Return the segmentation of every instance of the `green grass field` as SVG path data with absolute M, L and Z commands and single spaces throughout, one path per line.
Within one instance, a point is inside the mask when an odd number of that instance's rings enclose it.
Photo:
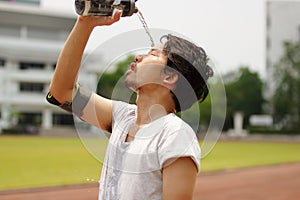
M 264 142 L 218 142 L 217 144 L 208 156 L 202 159 L 201 168 L 202 172 L 209 171 L 223 170 L 241 168 L 258 166 L 279 164 L 283 163 L 287 163 L 300 162 L 300 143 L 286 143 Z
M 30 137 L 0 137 L 0 190 L 6 189 L 17 188 L 37 187 L 59 185 L 65 185 L 77 183 L 86 183 L 98 180 L 100 175 L 101 167 L 100 163 L 86 151 L 80 140 L 77 138 L 52 138 Z
M 14 137 L 2 136 L 0 139 L 0 190 L 20 188 L 37 187 L 60 185 L 65 185 L 83 183 L 89 183 L 98 181 L 100 174 L 102 165 L 86 150 L 81 142 L 78 138 L 54 138 L 32 137 Z M 265 165 L 293 162 L 300 162 L 300 143 L 277 143 L 255 142 L 218 142 L 214 149 L 208 156 L 203 159 L 201 164 L 202 172 Z M 104 146 L 106 144 L 98 144 Z

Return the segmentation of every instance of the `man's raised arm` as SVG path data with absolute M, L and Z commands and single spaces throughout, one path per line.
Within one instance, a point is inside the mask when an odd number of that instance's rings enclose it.
M 111 100 L 106 99 L 86 90 L 80 89 L 80 86 L 76 82 L 82 58 L 85 47 L 92 32 L 95 27 L 98 26 L 110 25 L 116 22 L 120 19 L 121 12 L 117 12 L 113 17 L 103 16 L 89 16 L 87 17 L 79 16 L 77 21 L 72 30 L 60 54 L 52 80 L 47 98 L 49 102 L 59 106 L 64 109 L 77 115 L 82 119 L 91 124 L 109 131 L 111 124 L 112 108 L 112 104 Z M 72 107 L 78 107 L 75 113 Z M 76 100 L 78 105 L 72 105 Z

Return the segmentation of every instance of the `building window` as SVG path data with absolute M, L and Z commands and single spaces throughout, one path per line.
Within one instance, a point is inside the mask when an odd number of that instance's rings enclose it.
M 4 67 L 6 63 L 5 59 L 0 58 L 0 67 Z
M 45 68 L 45 64 L 43 63 L 37 63 L 25 62 L 21 62 L 19 63 L 19 67 L 21 70 L 36 69 L 43 69 Z
M 0 0 L 0 2 L 3 1 L 2 2 L 17 3 L 31 4 L 34 5 L 40 5 L 40 0 L 4 0 Z
M 20 113 L 19 116 L 18 127 L 19 125 L 18 131 L 20 131 L 20 133 L 32 134 L 36 134 L 39 132 L 39 128 L 41 124 L 42 120 L 42 114 L 40 113 Z
M 74 124 L 74 122 L 73 115 L 69 114 L 53 114 L 53 125 L 69 125 L 73 126 Z
M 33 83 L 25 82 L 21 82 L 19 86 L 20 91 L 23 92 L 39 92 L 39 93 L 44 91 L 44 84 L 42 83 Z
M 20 113 L 20 117 L 19 124 L 26 124 L 37 125 L 41 125 L 42 118 L 42 114 L 40 113 Z

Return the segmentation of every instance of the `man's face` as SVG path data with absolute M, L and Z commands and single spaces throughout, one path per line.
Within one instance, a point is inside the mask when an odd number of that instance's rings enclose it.
M 146 54 L 144 54 L 136 56 L 135 62 L 131 63 L 130 68 L 127 72 L 125 82 L 126 86 L 133 90 L 133 91 L 137 91 L 141 88 L 147 86 L 153 86 L 158 85 L 163 86 L 164 75 L 163 70 L 166 65 L 167 61 L 167 57 L 162 50 L 162 48 L 154 47 Z

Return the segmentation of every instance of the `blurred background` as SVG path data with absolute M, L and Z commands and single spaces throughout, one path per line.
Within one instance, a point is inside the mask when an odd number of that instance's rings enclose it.
M 143 14 L 150 29 L 155 28 L 175 31 L 189 38 L 205 49 L 214 68 L 220 77 L 209 84 L 213 87 L 223 86 L 227 95 L 213 98 L 227 99 L 227 110 L 220 140 L 236 140 L 235 145 L 243 145 L 239 149 L 247 148 L 234 160 L 227 159 L 225 163 L 215 163 L 214 154 L 203 161 L 203 171 L 208 171 L 300 161 L 299 135 L 300 131 L 300 1 L 268 0 L 188 0 L 184 1 L 163 0 L 139 0 L 136 4 Z M 68 35 L 76 21 L 76 16 L 73 0 L 0 0 L 0 149 L 0 190 L 93 182 L 98 180 L 101 166 L 82 147 L 76 134 L 73 116 L 48 104 L 45 99 L 58 56 Z M 119 62 L 109 72 L 105 71 L 103 55 L 94 54 L 87 61 L 79 76 L 79 82 L 106 97 L 111 97 L 114 86 L 127 69 L 134 56 L 130 55 Z M 84 54 L 88 55 L 104 42 L 121 33 L 143 28 L 137 16 L 123 18 L 120 22 L 110 27 L 95 28 Z M 208 97 L 202 104 L 189 110 L 192 126 L 200 127 L 197 131 L 200 141 L 210 122 L 211 116 L 212 97 Z M 282 156 L 271 157 L 268 153 L 260 160 L 243 161 L 244 155 L 252 149 L 254 144 L 242 143 L 249 140 L 263 142 L 276 141 L 276 143 L 266 143 L 263 150 L 256 147 L 257 152 L 247 156 L 249 158 L 263 152 L 281 152 Z M 49 177 L 60 174 L 60 179 L 42 179 L 46 171 L 36 174 L 41 168 L 49 170 Z M 194 124 L 193 113 L 199 112 L 200 107 L 201 119 Z M 227 147 L 217 145 L 215 152 L 223 152 Z M 235 151 L 230 149 L 228 155 L 232 155 Z M 56 164 L 57 171 L 51 171 Z M 123 98 L 121 93 L 116 98 Z M 21 185 L 19 180 L 25 180 Z M 86 131 L 93 131 L 91 127 Z M 47 159 L 43 158 L 46 153 Z
M 277 132 L 283 130 L 291 133 L 298 132 L 300 106 L 299 87 L 299 29 L 299 1 L 263 1 L 259 0 L 247 1 L 232 0 L 222 1 L 218 0 L 206 1 L 186 1 L 184 5 L 170 1 L 137 1 L 137 6 L 143 13 L 150 28 L 161 28 L 174 31 L 184 35 L 204 48 L 208 54 L 215 70 L 220 73 L 224 83 L 227 95 L 227 115 L 224 130 L 234 129 L 234 116 L 239 123 L 241 117 L 243 123 L 240 128 L 253 132 Z M 1 13 L 0 44 L 0 94 L 0 132 L 9 132 L 11 128 L 26 129 L 20 131 L 34 132 L 47 130 L 60 126 L 73 126 L 73 117 L 47 104 L 44 100 L 56 63 L 57 58 L 67 36 L 76 20 L 76 16 L 73 0 L 58 1 L 36 0 L 8 1 L 0 0 Z M 111 27 L 96 28 L 86 48 L 86 54 L 90 53 L 100 44 L 120 33 L 142 28 L 141 24 L 136 16 L 122 18 L 120 22 Z M 105 66 L 100 67 L 104 60 L 103 56 L 96 54 L 94 59 L 90 58 L 80 76 L 80 82 L 94 90 L 97 89 L 99 74 L 103 72 Z M 202 108 L 202 127 L 209 121 L 209 109 Z M 119 74 L 126 70 L 131 58 L 120 67 Z M 117 80 L 120 75 L 115 74 L 110 76 Z M 205 103 L 209 105 L 209 98 Z

